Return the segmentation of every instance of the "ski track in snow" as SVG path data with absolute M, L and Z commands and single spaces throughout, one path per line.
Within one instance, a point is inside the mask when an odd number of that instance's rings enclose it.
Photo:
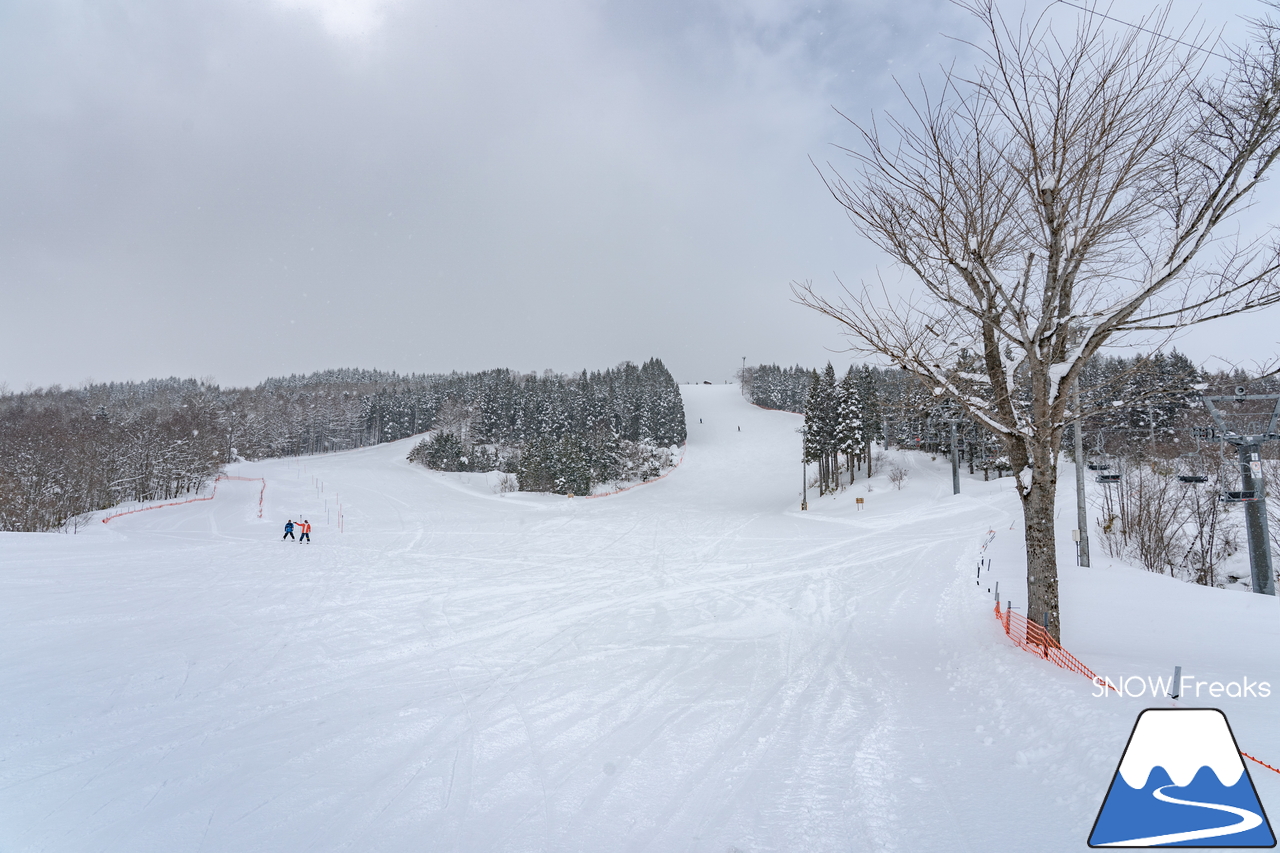
M 798 512 L 799 416 L 749 407 L 733 386 L 683 387 L 691 432 L 684 463 L 666 479 L 599 500 L 495 494 L 403 461 L 413 440 L 344 454 L 236 465 L 233 473 L 267 479 L 265 520 L 256 519 L 257 484 L 224 481 L 216 500 L 129 516 L 75 535 L 0 534 L 0 851 L 876 851 L 1081 850 L 1141 700 L 1092 699 L 1090 683 L 1010 647 L 990 614 L 990 597 L 974 584 L 973 565 L 989 528 L 1002 591 L 1020 595 L 1018 506 L 1010 483 L 964 479 L 965 495 L 953 498 L 945 462 L 909 454 L 910 480 L 901 492 L 879 477 Z M 1163 673 L 1179 648 L 1204 656 L 1201 637 L 1159 638 L 1160 656 L 1125 655 L 1114 603 L 1070 608 L 1087 576 L 1064 570 L 1067 647 L 1129 672 Z M 1280 756 L 1262 701 L 1227 709 L 1245 748 Z M 312 519 L 314 543 L 280 542 L 285 517 Z M 1256 663 L 1235 645 L 1232 659 L 1255 679 L 1272 672 L 1259 642 Z M 323 521 L 336 493 L 346 510 L 346 533 Z M 1253 631 L 1268 615 L 1251 610 L 1231 617 Z M 1227 593 L 1226 608 L 1254 603 Z M 1263 798 L 1280 787 L 1257 779 Z

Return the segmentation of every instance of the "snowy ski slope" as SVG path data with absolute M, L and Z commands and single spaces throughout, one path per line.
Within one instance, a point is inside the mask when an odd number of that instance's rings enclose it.
M 669 478 L 602 499 L 495 493 L 480 476 L 440 475 L 405 463 L 409 442 L 326 456 L 235 465 L 230 473 L 267 479 L 265 519 L 256 519 L 257 484 L 224 481 L 215 500 L 131 515 L 77 534 L 0 534 L 0 851 L 273 851 L 954 851 L 1081 850 L 1135 718 L 1150 698 L 1096 698 L 1088 681 L 1011 647 L 990 614 L 990 580 L 1023 605 L 1018 504 L 1009 482 L 965 478 L 963 496 L 953 497 L 944 460 L 904 454 L 912 476 L 898 492 L 881 475 L 799 513 L 799 416 L 749 407 L 733 386 L 684 386 L 690 437 L 684 462 Z M 1200 679 L 1270 681 L 1280 695 L 1280 611 L 1274 598 L 1197 588 L 1131 569 L 1064 569 L 1065 646 L 1102 675 L 1167 676 L 1176 663 Z M 1280 762 L 1275 697 L 1189 701 L 1225 709 L 1243 749 Z M 284 520 L 305 515 L 315 525 L 312 545 L 279 541 Z M 1251 766 L 1263 803 L 1280 814 L 1280 777 Z M 975 586 L 974 562 L 991 529 L 994 576 Z M 1064 476 L 1063 532 L 1075 525 Z M 336 529 L 335 494 L 346 509 L 345 533 Z

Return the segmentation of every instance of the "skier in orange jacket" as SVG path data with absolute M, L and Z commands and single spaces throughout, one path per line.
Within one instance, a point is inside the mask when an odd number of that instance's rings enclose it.
M 301 533 L 298 539 L 299 543 L 303 541 L 311 542 L 310 538 L 311 526 L 307 520 L 303 520 L 301 523 Z

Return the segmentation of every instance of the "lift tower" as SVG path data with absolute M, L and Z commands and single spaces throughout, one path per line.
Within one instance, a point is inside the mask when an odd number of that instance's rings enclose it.
M 1280 434 L 1276 434 L 1277 422 L 1280 418 L 1280 395 L 1246 395 L 1244 386 L 1237 386 L 1235 397 L 1201 397 L 1215 423 L 1221 439 L 1237 448 L 1242 481 L 1240 492 L 1225 492 L 1224 501 L 1245 503 L 1248 545 L 1253 592 L 1275 596 L 1275 587 L 1270 548 L 1265 497 L 1265 485 L 1260 456 L 1260 447 L 1263 442 L 1280 440 Z M 1240 430 L 1228 429 L 1222 411 L 1216 404 L 1231 403 L 1238 409 L 1241 403 L 1252 400 L 1269 400 L 1274 404 L 1265 430 L 1259 433 L 1250 433 L 1246 427 Z

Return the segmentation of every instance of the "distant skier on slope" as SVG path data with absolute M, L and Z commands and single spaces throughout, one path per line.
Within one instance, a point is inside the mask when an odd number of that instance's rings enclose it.
M 310 542 L 310 536 L 311 526 L 308 521 L 304 519 L 301 523 L 301 533 L 298 539 L 299 544 L 304 541 Z
M 287 522 L 284 528 L 285 532 L 282 539 L 288 538 L 293 540 L 294 536 L 293 531 L 295 526 L 291 519 L 287 521 Z

